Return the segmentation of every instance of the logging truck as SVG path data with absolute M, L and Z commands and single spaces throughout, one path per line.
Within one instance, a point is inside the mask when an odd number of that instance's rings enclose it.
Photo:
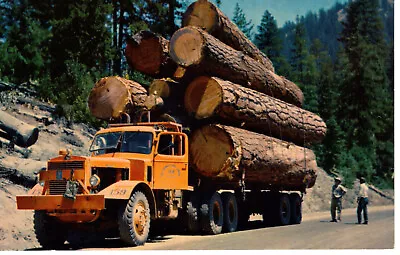
M 226 135 L 230 132 L 238 135 L 241 131 L 231 129 L 218 125 L 194 133 L 190 140 L 180 124 L 169 122 L 145 122 L 133 124 L 110 124 L 108 128 L 98 131 L 91 144 L 89 157 L 76 156 L 67 150 L 60 150 L 59 155 L 49 160 L 46 168 L 38 172 L 38 183 L 25 195 L 17 196 L 17 209 L 34 210 L 34 228 L 39 243 L 46 249 L 55 249 L 63 245 L 70 235 L 89 226 L 95 226 L 96 231 L 118 236 L 125 243 L 132 246 L 143 245 L 148 239 L 152 224 L 162 224 L 167 220 L 175 219 L 184 230 L 192 233 L 217 234 L 224 232 L 232 232 L 244 226 L 252 213 L 261 214 L 265 223 L 278 225 L 299 224 L 302 219 L 302 193 L 314 184 L 316 176 L 314 172 L 306 170 L 300 174 L 292 169 L 286 170 L 277 164 L 272 165 L 276 170 L 267 169 L 256 173 L 248 166 L 245 143 L 238 147 L 227 147 L 224 141 L 238 142 L 237 138 Z M 268 150 L 262 139 L 256 138 L 256 143 Z M 202 164 L 210 168 L 208 174 L 202 171 Z M 192 148 L 189 143 L 194 145 L 193 153 L 188 153 Z M 261 168 L 261 164 L 255 164 L 254 168 Z M 285 151 L 275 150 L 278 154 Z M 219 168 L 218 173 L 212 168 Z

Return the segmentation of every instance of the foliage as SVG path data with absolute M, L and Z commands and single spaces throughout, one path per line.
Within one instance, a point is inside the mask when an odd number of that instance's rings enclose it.
M 234 15 L 232 19 L 232 20 L 245 35 L 250 39 L 253 37 L 253 33 L 252 31 L 254 27 L 254 26 L 251 19 L 248 21 L 246 17 L 246 16 L 238 3 L 236 3 L 234 11 Z

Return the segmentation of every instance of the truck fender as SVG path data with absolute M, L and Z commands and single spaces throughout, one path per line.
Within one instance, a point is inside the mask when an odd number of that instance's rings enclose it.
M 152 218 L 155 217 L 156 206 L 155 199 L 154 195 L 150 187 L 146 183 L 139 181 L 133 181 L 123 180 L 125 181 L 120 181 L 113 184 L 102 190 L 97 194 L 104 195 L 104 198 L 107 199 L 128 200 L 131 196 L 134 191 L 140 190 L 145 194 L 148 199 L 149 204 Z

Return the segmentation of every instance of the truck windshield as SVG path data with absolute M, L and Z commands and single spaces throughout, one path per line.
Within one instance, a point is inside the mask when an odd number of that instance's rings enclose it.
M 103 154 L 113 152 L 127 152 L 134 153 L 149 154 L 151 153 L 153 138 L 153 134 L 149 132 L 115 132 L 111 133 L 107 133 L 96 135 L 90 148 L 90 152 L 95 152 L 95 155 Z

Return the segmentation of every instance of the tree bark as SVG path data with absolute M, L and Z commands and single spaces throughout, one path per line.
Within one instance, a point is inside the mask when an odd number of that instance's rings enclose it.
M 264 189 L 293 190 L 303 191 L 307 188 L 311 188 L 315 184 L 316 178 L 316 170 L 317 166 L 314 153 L 310 150 L 277 139 L 238 128 L 220 125 L 207 125 L 195 131 L 190 138 L 190 158 L 192 166 L 197 173 L 205 177 L 231 183 L 239 183 L 241 180 L 250 185 L 256 185 Z
M 203 29 L 226 44 L 239 51 L 242 51 L 249 56 L 264 65 L 270 71 L 274 72 L 274 68 L 272 63 L 268 57 L 255 46 L 235 24 L 213 4 L 205 0 L 198 0 L 190 5 L 183 16 L 183 26 L 196 26 Z
M 20 120 L 5 112 L 0 110 L 0 129 L 4 131 L 5 135 L 4 137 L 20 147 L 28 147 L 36 143 L 37 139 L 38 139 L 39 131 L 37 127 L 28 124 Z
M 133 36 L 132 38 L 128 39 L 125 53 L 128 64 L 133 69 L 156 78 L 169 77 L 173 76 L 177 66 L 171 59 L 169 56 L 169 41 L 161 36 L 155 34 L 149 31 L 141 31 Z
M 214 77 L 201 76 L 192 81 L 186 90 L 185 97 L 185 108 L 188 113 L 198 119 L 212 118 L 213 117 L 220 118 L 226 122 L 242 128 L 251 130 L 275 137 L 286 141 L 293 142 L 301 146 L 308 144 L 320 142 L 324 137 L 326 133 L 326 126 L 323 120 L 315 114 L 290 104 L 236 84 Z
M 304 99 L 302 91 L 292 82 L 280 76 L 269 70 L 262 64 L 242 53 L 233 49 L 207 33 L 200 29 L 195 27 L 184 27 L 175 32 L 171 39 L 170 50 L 170 57 L 178 64 L 194 71 L 199 75 L 203 75 L 216 76 L 221 78 L 261 92 L 284 101 L 295 105 L 301 107 Z
M 112 77 L 106 77 L 101 79 L 96 83 L 89 96 L 88 103 L 89 109 L 94 117 L 105 120 L 117 119 L 121 117 L 121 115 L 126 113 L 132 116 L 139 116 L 144 109 L 146 108 L 145 103 L 148 98 L 146 89 L 142 87 L 139 83 L 116 76 Z

